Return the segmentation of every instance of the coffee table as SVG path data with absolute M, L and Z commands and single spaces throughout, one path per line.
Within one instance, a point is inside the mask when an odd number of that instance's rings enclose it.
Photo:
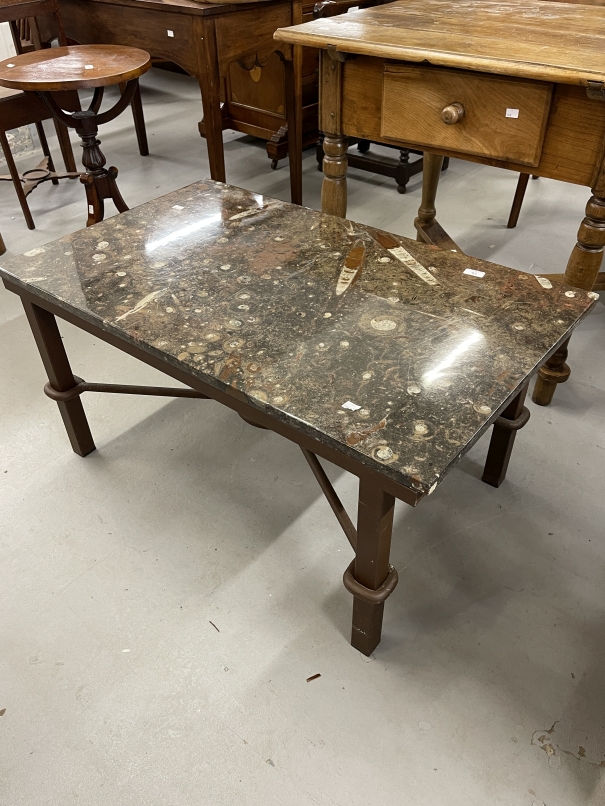
M 185 188 L 5 262 L 0 269 L 5 286 L 21 298 L 49 378 L 45 391 L 58 405 L 74 451 L 84 457 L 95 448 L 80 396 L 86 392 L 213 398 L 256 427 L 272 430 L 299 445 L 356 554 L 344 574 L 344 585 L 354 595 L 352 645 L 368 656 L 380 642 L 384 603 L 398 582 L 389 557 L 395 497 L 414 507 L 435 490 L 453 466 L 493 424 L 493 430 L 483 480 L 496 487 L 504 480 L 516 433 L 530 417 L 523 403 L 529 379 L 569 335 L 599 295 L 538 279 L 533 276 L 208 180 Z M 177 389 L 87 382 L 73 374 L 54 316 L 60 317 L 187 385 Z M 359 507 L 356 529 L 326 476 L 318 456 L 359 477 Z
M 98 126 L 113 120 L 128 106 L 136 89 L 139 77 L 151 67 L 151 60 L 148 53 L 137 48 L 108 45 L 86 45 L 41 49 L 14 56 L 0 62 L 0 85 L 8 88 L 38 93 L 58 121 L 68 127 L 74 128 L 82 140 L 82 160 L 87 172 L 79 178 L 85 186 L 88 206 L 87 227 L 104 219 L 104 199 L 111 199 L 120 213 L 128 209 L 118 189 L 116 181 L 118 172 L 115 167 L 105 168 L 106 160 L 99 147 Z M 93 97 L 88 109 L 69 113 L 60 108 L 52 93 L 64 90 L 75 90 L 94 87 Z M 101 113 L 100 109 L 105 87 L 126 82 L 126 87 L 119 100 L 111 109 Z

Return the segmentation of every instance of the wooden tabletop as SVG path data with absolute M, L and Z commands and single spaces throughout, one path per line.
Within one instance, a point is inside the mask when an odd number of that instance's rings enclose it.
M 99 87 L 117 84 L 140 76 L 151 67 L 151 59 L 146 51 L 131 47 L 111 45 L 83 45 L 44 49 L 11 57 L 0 62 L 0 86 L 29 91 L 57 91 Z
M 495 2 L 491 0 L 464 0 L 458 3 L 447 0 L 401 0 L 390 4 L 277 30 L 274 37 L 280 41 L 321 48 L 335 46 L 337 51 L 446 66 L 584 86 L 590 81 L 605 81 L 605 7 L 553 2 Z

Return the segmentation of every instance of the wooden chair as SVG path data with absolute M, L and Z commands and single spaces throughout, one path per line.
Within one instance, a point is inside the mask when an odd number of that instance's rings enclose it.
M 42 121 L 52 119 L 50 111 L 39 97 L 19 91 L 0 88 L 0 143 L 9 172 L 9 176 L 0 176 L 1 180 L 12 181 L 16 191 L 28 228 L 33 230 L 35 226 L 27 200 L 29 193 L 41 182 L 49 180 L 58 185 L 59 178 L 78 178 L 80 174 L 77 170 L 67 130 L 60 124 L 56 125 L 66 173 L 56 173 L 45 134 Z M 44 156 L 43 160 L 34 168 L 20 175 L 14 160 L 7 137 L 7 132 L 31 124 L 35 124 Z M 62 108 L 77 109 L 77 95 L 73 93 L 61 93 Z M 59 127 L 63 130 L 59 134 Z
M 53 118 L 48 108 L 35 94 L 2 89 L 0 93 L 0 142 L 9 171 L 9 177 L 0 177 L 13 182 L 28 228 L 36 228 L 26 197 L 40 182 L 49 180 L 56 184 L 60 178 L 74 178 L 80 175 L 77 171 L 67 127 L 56 121 L 54 123 L 66 170 L 66 174 L 56 174 L 41 121 Z M 0 0 L 0 21 L 9 23 L 17 54 L 52 46 L 51 42 L 56 38 L 62 47 L 68 44 L 61 18 L 58 0 Z M 8 130 L 35 123 L 45 159 L 34 169 L 20 176 L 16 167 L 6 135 Z M 140 91 L 138 87 L 131 103 L 140 155 L 145 156 L 149 154 Z M 81 109 L 77 91 L 57 93 L 57 99 L 63 109 L 74 111 Z

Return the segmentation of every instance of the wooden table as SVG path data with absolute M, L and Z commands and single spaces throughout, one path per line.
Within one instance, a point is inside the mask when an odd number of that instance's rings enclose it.
M 309 78 L 302 79 L 309 71 L 303 63 L 303 51 L 276 43 L 272 35 L 277 28 L 303 21 L 303 0 L 266 0 L 259 2 L 217 4 L 183 0 L 61 0 L 60 4 L 67 37 L 81 43 L 109 43 L 144 47 L 154 57 L 175 63 L 199 81 L 204 117 L 199 130 L 206 137 L 211 177 L 219 181 L 226 180 L 222 131 L 227 128 L 277 141 L 274 159 L 284 157 L 289 142 L 291 198 L 295 203 L 302 203 L 302 175 L 301 160 L 303 128 L 317 130 L 317 108 L 310 109 L 307 99 Z
M 380 641 L 384 604 L 399 579 L 389 559 L 395 497 L 414 507 L 433 492 L 468 449 L 494 425 L 483 480 L 496 487 L 504 480 L 516 433 L 529 419 L 524 399 L 528 381 L 594 304 L 594 294 L 557 285 L 545 290 L 533 276 L 245 191 L 209 181 L 198 183 L 8 261 L 0 269 L 6 287 L 21 297 L 49 379 L 45 392 L 57 402 L 75 453 L 84 456 L 95 449 L 80 397 L 84 392 L 151 394 L 215 399 L 256 427 L 269 429 L 299 445 L 356 554 L 344 574 L 344 585 L 354 596 L 352 645 L 369 655 Z M 56 323 L 56 315 L 187 385 L 186 390 L 87 382 L 73 375 Z M 356 529 L 321 467 L 318 455 L 359 477 L 359 507 Z M 280 494 L 274 485 L 267 488 L 267 497 Z
M 87 226 L 104 220 L 104 199 L 111 199 L 120 213 L 128 209 L 118 189 L 116 181 L 118 171 L 115 167 L 105 168 L 106 160 L 99 147 L 98 126 L 114 119 L 128 106 L 138 85 L 138 77 L 146 72 L 151 66 L 150 54 L 137 48 L 107 45 L 84 45 L 43 49 L 20 54 L 0 62 L 0 86 L 39 94 L 57 121 L 76 130 L 82 141 L 82 161 L 87 171 L 80 178 L 85 187 L 88 207 Z M 52 93 L 94 88 L 93 98 L 88 109 L 68 113 L 60 107 Z M 122 83 L 126 85 L 119 101 L 109 110 L 100 112 L 105 87 Z
M 598 277 L 605 241 L 605 8 L 549 2 L 500 2 L 473 0 L 457 3 L 447 0 L 406 0 L 338 17 L 311 22 L 276 32 L 276 40 L 321 49 L 320 85 L 321 89 L 320 127 L 326 133 L 322 210 L 342 216 L 346 215 L 346 136 L 410 147 L 419 145 L 425 153 L 423 200 L 415 223 L 419 239 L 450 249 L 458 248 L 436 221 L 435 198 L 443 155 L 556 179 L 593 188 L 565 275 L 547 275 L 547 281 L 562 281 L 587 290 L 605 287 L 605 276 Z M 551 401 L 556 385 L 569 377 L 566 342 L 540 371 L 532 399 L 545 406 Z

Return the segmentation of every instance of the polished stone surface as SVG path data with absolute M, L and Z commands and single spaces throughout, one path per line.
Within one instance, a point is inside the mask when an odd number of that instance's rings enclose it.
M 497 413 L 553 347 L 593 305 L 597 295 L 560 286 L 544 288 L 534 276 L 417 243 L 378 230 L 211 181 L 204 180 L 97 225 L 4 262 L 1 273 L 93 321 L 222 390 L 237 389 L 249 402 L 417 491 L 427 494 L 488 426 Z

